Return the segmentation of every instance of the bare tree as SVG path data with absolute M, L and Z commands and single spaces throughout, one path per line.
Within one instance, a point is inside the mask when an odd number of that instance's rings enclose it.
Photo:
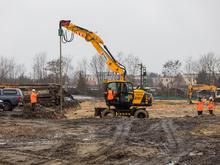
M 203 70 L 198 72 L 198 76 L 197 76 L 196 80 L 198 84 L 210 84 L 209 78 L 208 77 L 208 73 L 205 71 Z
M 94 74 L 96 78 L 99 89 L 102 89 L 103 82 L 105 78 L 105 75 L 107 71 L 107 68 L 103 59 L 100 55 L 94 55 L 91 60 L 90 63 L 90 67 L 92 74 Z
M 45 71 L 46 65 L 46 53 L 39 53 L 37 54 L 36 54 L 33 60 L 33 71 L 34 79 L 39 80 L 37 81 L 42 81 L 42 78 L 43 80 L 46 76 L 46 69 Z
M 131 54 L 128 54 L 130 55 L 124 57 L 123 64 L 125 65 L 127 72 L 127 80 L 133 82 L 135 82 L 135 76 L 139 74 L 140 68 L 139 69 L 138 64 L 142 63 L 141 62 L 141 60 L 137 57 Z
M 15 63 L 13 59 L 10 59 L 6 57 L 2 56 L 1 58 L 0 56 L 0 78 L 2 82 L 7 82 L 8 79 L 13 79 L 15 75 L 14 73 L 15 69 L 14 70 L 15 64 Z
M 207 61 L 207 67 L 208 71 L 211 75 L 211 79 L 210 80 L 212 84 L 216 84 L 217 82 L 217 74 L 216 76 L 218 69 L 218 60 L 214 53 L 208 53 L 208 54 L 203 56 L 202 58 L 206 59 Z
M 69 73 L 73 71 L 72 61 L 72 57 L 74 56 L 68 55 L 70 56 L 63 57 L 63 67 L 62 65 L 64 80 L 64 84 L 67 85 L 69 84 L 69 77 L 70 77 Z
M 71 80 L 70 80 L 72 85 L 75 85 L 79 91 L 83 94 L 85 94 L 87 91 L 87 77 L 88 63 L 86 58 L 83 58 L 79 63 L 78 61 L 77 69 L 72 72 L 71 76 Z
M 51 60 L 47 62 L 46 66 L 46 70 L 48 74 L 47 77 L 47 81 L 50 82 L 59 83 L 59 60 L 55 59 L 57 60 Z
M 186 77 L 191 84 L 193 83 L 193 81 L 196 77 L 196 73 L 200 72 L 201 67 L 202 68 L 199 63 L 199 61 L 192 60 L 192 57 L 188 57 L 185 61 L 184 70 L 186 74 Z
M 193 65 L 192 56 L 191 56 L 186 59 L 184 69 L 187 74 L 192 74 L 193 70 Z
M 220 73 L 220 57 L 218 57 L 217 60 L 217 72 Z
M 59 83 L 60 65 L 60 59 L 55 59 L 51 60 L 46 63 L 46 68 L 45 66 L 48 75 L 47 76 L 47 82 L 52 82 Z M 69 75 L 68 77 L 69 72 L 73 69 L 73 67 L 71 63 L 72 58 L 69 56 L 67 57 L 62 57 L 62 63 L 61 61 L 62 69 L 62 76 L 63 82 L 65 85 L 68 81 L 68 79 Z
M 25 74 L 25 66 L 22 64 L 18 64 L 17 66 L 16 64 L 15 71 L 16 78 L 20 77 L 20 76 Z
M 12 74 L 13 76 L 14 77 L 10 79 L 10 82 L 13 83 L 26 83 L 31 81 L 30 78 L 29 79 L 26 75 L 25 68 L 24 64 L 15 64 L 13 68 Z
M 133 82 L 134 85 L 138 85 L 140 83 L 139 80 L 136 79 L 137 75 L 140 75 L 140 68 L 138 64 L 142 63 L 139 57 L 135 56 L 131 54 L 127 55 L 125 55 L 121 52 L 119 52 L 117 56 L 117 61 L 124 65 L 126 69 L 127 73 L 126 74 L 126 80 L 131 81 L 129 82 Z
M 174 77 L 180 73 L 181 62 L 178 60 L 170 60 L 166 62 L 163 66 L 163 70 L 162 72 L 164 76 L 173 77 Z
M 201 73 L 199 74 L 202 75 L 206 74 L 208 79 L 207 80 L 208 82 L 206 83 L 211 84 L 217 85 L 218 78 L 217 74 L 219 71 L 219 65 L 220 67 L 219 61 L 219 57 L 218 59 L 214 53 L 208 53 L 203 55 L 202 55 L 199 60 L 198 63 L 197 68 L 199 69 L 197 73 Z
M 93 56 L 90 62 L 90 67 L 92 72 L 95 76 L 99 87 L 101 88 L 104 79 L 118 79 L 119 77 L 119 75 L 115 74 L 108 69 L 103 58 L 99 55 L 94 55 L 96 56 Z M 127 56 L 123 56 L 125 55 L 121 52 L 117 54 L 116 58 L 117 62 L 118 62 L 124 66 L 125 66 L 127 73 L 126 78 L 128 81 L 135 82 L 135 75 L 137 75 L 139 71 L 138 64 L 139 64 L 141 60 L 137 57 L 133 56 L 135 55 L 130 54 Z
M 79 70 L 81 74 L 86 80 L 87 78 L 88 70 L 89 64 L 88 66 L 88 62 L 86 58 L 83 58 L 78 64 L 78 68 L 77 66 L 78 70 L 78 72 Z
M 86 94 L 87 90 L 87 82 L 83 72 L 81 70 L 80 72 L 79 70 L 78 75 L 77 87 L 81 94 Z
M 181 70 L 180 72 L 181 62 L 178 60 L 170 60 L 166 62 L 163 66 L 163 70 L 162 72 L 164 76 L 169 78 L 170 80 L 169 86 L 166 87 L 170 88 L 174 88 L 174 85 L 176 85 L 176 87 L 180 84 L 176 83 L 179 81 Z

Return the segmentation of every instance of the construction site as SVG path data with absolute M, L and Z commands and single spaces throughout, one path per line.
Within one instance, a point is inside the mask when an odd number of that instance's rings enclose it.
M 94 118 L 94 103 L 101 105 L 105 103 L 102 101 L 92 100 L 82 101 L 80 109 L 70 109 L 62 116 L 58 119 L 50 116 L 23 116 L 16 110 L 13 112 L 1 112 L 0 123 L 0 164 L 217 164 L 220 160 L 220 107 L 216 108 L 215 112 L 216 116 L 210 116 L 206 110 L 203 116 L 197 116 L 195 109 L 195 105 L 190 105 L 183 101 L 177 101 L 173 100 L 165 101 L 156 101 L 149 113 L 150 118 L 146 119 L 139 119 L 131 117 L 119 117 L 111 119 Z
M 64 0 L 65 5 L 54 1 L 53 7 L 49 2 L 20 0 L 20 2 L 0 2 L 0 16 L 5 24 L 1 26 L 3 32 L 0 42 L 0 94 L 0 165 L 85 165 L 90 164 L 105 165 L 195 165 L 215 165 L 220 164 L 220 70 L 219 41 L 219 31 L 218 8 L 219 2 L 187 1 L 178 3 L 173 0 L 156 2 L 150 1 L 137 3 L 133 1 L 108 1 L 108 6 L 100 0 L 92 2 L 72 2 Z M 84 6 L 83 12 L 78 6 Z M 7 20 L 14 19 L 15 23 Z M 71 9 L 74 4 L 75 11 Z

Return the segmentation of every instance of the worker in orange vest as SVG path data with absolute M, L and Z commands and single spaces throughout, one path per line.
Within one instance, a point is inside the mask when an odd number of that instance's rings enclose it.
M 198 115 L 202 115 L 203 111 L 204 101 L 200 98 L 202 97 L 199 97 L 197 103 L 196 101 L 197 107 L 197 111 Z
M 35 111 L 37 100 L 38 94 L 35 89 L 32 89 L 32 92 L 30 96 L 31 106 L 31 111 Z
M 208 103 L 208 108 L 209 114 L 213 115 L 214 105 L 214 99 L 211 97 L 210 96 Z
M 109 87 L 106 93 L 107 95 L 107 104 L 109 107 L 110 110 L 110 104 L 114 98 L 114 93 L 112 89 L 110 88 Z

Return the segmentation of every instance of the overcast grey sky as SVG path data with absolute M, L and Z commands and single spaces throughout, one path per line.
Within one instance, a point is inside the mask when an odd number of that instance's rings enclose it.
M 31 69 L 32 60 L 35 54 L 46 51 L 48 59 L 59 57 L 59 38 L 57 33 L 58 29 L 58 23 L 60 19 L 70 19 L 73 23 L 98 33 L 113 54 L 120 52 L 127 54 L 132 54 L 141 58 L 149 71 L 161 72 L 162 64 L 171 59 L 179 59 L 183 61 L 191 55 L 195 60 L 203 53 L 213 52 L 218 55 L 220 54 L 220 0 L 0 0 L 0 18 L 1 22 L 0 31 L 0 55 L 2 55 L 14 58 L 19 63 L 24 63 L 27 69 Z M 78 37 L 70 44 L 63 46 L 63 54 L 72 54 L 74 66 L 82 57 L 89 58 L 96 53 L 95 49 L 88 43 Z

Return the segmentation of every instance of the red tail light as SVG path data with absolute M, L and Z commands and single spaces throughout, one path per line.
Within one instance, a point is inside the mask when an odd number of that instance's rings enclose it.
M 18 96 L 18 102 L 21 102 L 22 100 L 21 96 Z

